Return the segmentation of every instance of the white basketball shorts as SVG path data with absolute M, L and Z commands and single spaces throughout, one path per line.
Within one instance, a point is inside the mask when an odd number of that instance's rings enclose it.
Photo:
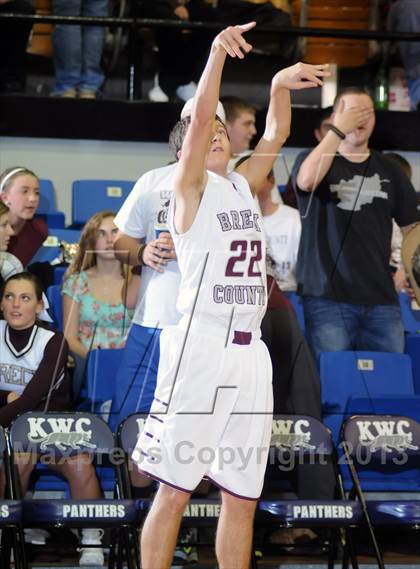
M 234 343 L 227 342 L 224 333 L 218 335 L 195 330 L 186 335 L 186 330 L 178 325 L 163 330 L 160 340 L 160 360 L 155 398 L 145 426 L 132 457 L 139 470 L 164 483 L 187 492 L 192 492 L 205 476 L 223 490 L 244 499 L 258 499 L 262 490 L 270 443 L 273 400 L 271 363 L 267 348 L 260 338 L 260 332 L 233 332 Z

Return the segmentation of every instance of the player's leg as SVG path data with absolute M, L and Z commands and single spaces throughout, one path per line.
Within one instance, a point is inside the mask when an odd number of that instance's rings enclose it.
M 183 513 L 190 497 L 190 494 L 173 488 L 164 484 L 161 484 L 155 498 L 142 530 L 140 543 L 141 553 L 141 563 L 142 569 L 169 569 L 171 564 Z
M 222 490 L 222 507 L 217 530 L 216 541 L 216 554 L 220 569 L 248 569 L 250 562 L 253 533 L 253 523 L 257 501 L 244 499 L 236 497 Z

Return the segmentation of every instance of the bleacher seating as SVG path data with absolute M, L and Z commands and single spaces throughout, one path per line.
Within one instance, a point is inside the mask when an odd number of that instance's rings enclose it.
M 57 209 L 56 202 L 56 198 L 54 186 L 52 181 L 47 179 L 39 179 L 40 201 L 37 211 L 36 217 L 40 217 L 45 220 L 49 228 L 65 228 L 65 214 Z
M 116 374 L 122 360 L 123 350 L 111 349 L 98 349 L 90 351 L 87 364 L 86 383 L 87 390 L 86 395 L 87 401 L 87 405 L 90 411 L 100 416 L 107 421 L 109 416 L 111 405 L 115 392 L 118 387 L 115 383 Z
M 342 421 L 350 415 L 358 412 L 371 413 L 382 412 L 377 401 L 379 397 L 389 396 L 389 404 L 394 406 L 394 412 L 396 412 L 406 396 L 411 397 L 415 396 L 410 358 L 403 354 L 376 352 L 359 352 L 346 351 L 342 352 L 321 352 L 320 364 L 321 398 L 324 422 L 331 430 L 335 441 L 338 442 Z M 364 405 L 361 409 L 356 409 L 357 404 Z
M 61 285 L 53 285 L 48 288 L 46 293 L 50 307 L 50 312 L 54 322 L 53 323 L 55 328 L 60 331 L 63 331 L 63 311 L 62 302 Z
M 82 227 L 92 215 L 101 211 L 108 210 L 117 213 L 130 193 L 134 185 L 134 181 L 110 180 L 75 180 L 72 186 L 72 228 Z
M 411 334 L 415 334 L 420 332 L 420 307 L 415 300 L 410 297 L 406 292 L 399 292 L 399 301 L 400 305 L 403 324 L 405 332 Z
M 49 228 L 49 235 L 43 244 L 31 261 L 31 263 L 40 262 L 46 262 L 50 263 L 59 257 L 60 253 L 60 243 L 63 241 L 69 243 L 78 243 L 80 238 L 80 230 L 53 228 Z
M 295 311 L 298 322 L 303 333 L 305 332 L 305 327 L 304 312 L 302 303 L 301 298 L 296 292 L 290 291 L 286 291 L 283 293 L 291 303 Z

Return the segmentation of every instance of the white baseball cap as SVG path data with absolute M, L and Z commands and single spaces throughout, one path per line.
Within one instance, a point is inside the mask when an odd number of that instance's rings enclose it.
M 192 106 L 193 106 L 194 98 L 189 98 L 186 102 L 182 108 L 180 116 L 181 120 L 185 118 L 191 114 Z M 225 123 L 226 121 L 226 117 L 224 108 L 221 102 L 219 100 L 218 103 L 216 111 L 216 115 Z

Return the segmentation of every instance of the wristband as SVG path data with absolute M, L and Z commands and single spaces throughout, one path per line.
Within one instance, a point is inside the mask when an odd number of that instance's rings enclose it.
M 139 248 L 137 256 L 139 266 L 145 266 L 145 263 L 143 257 L 144 251 L 147 245 L 145 244 L 141 244 Z
M 334 125 L 330 124 L 325 127 L 329 130 L 333 131 L 340 139 L 344 140 L 346 137 L 345 133 L 344 133 Z

